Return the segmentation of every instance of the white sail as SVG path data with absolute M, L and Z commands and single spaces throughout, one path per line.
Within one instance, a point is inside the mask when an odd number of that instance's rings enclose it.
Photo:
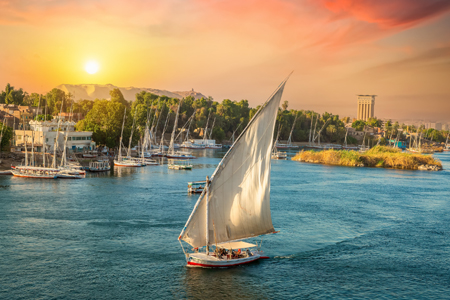
M 262 107 L 250 122 L 224 157 L 212 176 L 209 190 L 208 221 L 206 223 L 206 198 L 202 195 L 199 199 L 179 238 L 195 247 L 201 247 L 207 245 L 207 239 L 209 245 L 266 234 L 274 232 L 271 218 L 270 205 L 270 173 L 271 153 L 276 116 L 286 80 L 284 81 L 273 95 Z M 208 223 L 208 239 L 206 237 L 206 228 Z

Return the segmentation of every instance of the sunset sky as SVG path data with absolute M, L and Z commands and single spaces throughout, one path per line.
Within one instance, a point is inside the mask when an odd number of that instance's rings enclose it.
M 290 72 L 295 70 L 286 87 L 284 97 L 293 109 L 313 109 L 320 112 L 326 111 L 343 116 L 356 116 L 356 94 L 377 94 L 375 114 L 379 118 L 444 120 L 450 122 L 450 1 L 446 0 L 241 0 L 166 0 L 162 1 L 142 0 L 115 1 L 111 0 L 0 0 L 0 91 L 9 83 L 30 93 L 34 92 L 45 93 L 60 84 L 76 84 L 91 83 L 154 88 L 175 91 L 194 89 L 219 101 L 225 98 L 233 100 L 248 99 L 252 107 L 262 103 Z M 96 61 L 100 70 L 92 75 L 84 68 L 88 61 Z

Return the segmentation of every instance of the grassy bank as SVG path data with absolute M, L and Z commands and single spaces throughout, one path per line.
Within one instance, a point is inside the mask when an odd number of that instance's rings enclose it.
M 292 158 L 293 160 L 298 161 L 333 165 L 348 166 L 371 167 L 377 167 L 403 169 L 416 170 L 422 165 L 430 165 L 442 168 L 442 165 L 440 161 L 429 155 L 403 153 L 399 150 L 381 146 L 377 146 L 364 153 L 360 153 L 356 151 L 348 151 L 344 150 L 338 151 L 334 150 L 318 151 L 302 151 Z

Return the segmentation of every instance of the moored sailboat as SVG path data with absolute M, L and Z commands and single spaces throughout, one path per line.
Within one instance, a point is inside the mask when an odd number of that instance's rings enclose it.
M 189 253 L 183 250 L 186 256 L 187 265 L 195 267 L 227 267 L 249 263 L 265 257 L 261 250 L 249 250 L 257 245 L 242 241 L 242 240 L 268 234 L 275 233 L 271 218 L 270 205 L 270 167 L 275 121 L 286 79 L 262 106 L 220 162 L 210 179 L 207 177 L 205 190 L 200 196 L 185 226 L 180 234 L 179 239 L 194 247 L 194 253 Z M 205 253 L 198 250 L 205 246 Z M 216 248 L 210 252 L 210 247 Z

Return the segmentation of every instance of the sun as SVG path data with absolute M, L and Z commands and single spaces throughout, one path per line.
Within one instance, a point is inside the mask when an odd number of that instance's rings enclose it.
M 99 68 L 99 64 L 95 61 L 90 61 L 86 63 L 85 68 L 86 72 L 90 74 L 94 74 L 98 72 Z

